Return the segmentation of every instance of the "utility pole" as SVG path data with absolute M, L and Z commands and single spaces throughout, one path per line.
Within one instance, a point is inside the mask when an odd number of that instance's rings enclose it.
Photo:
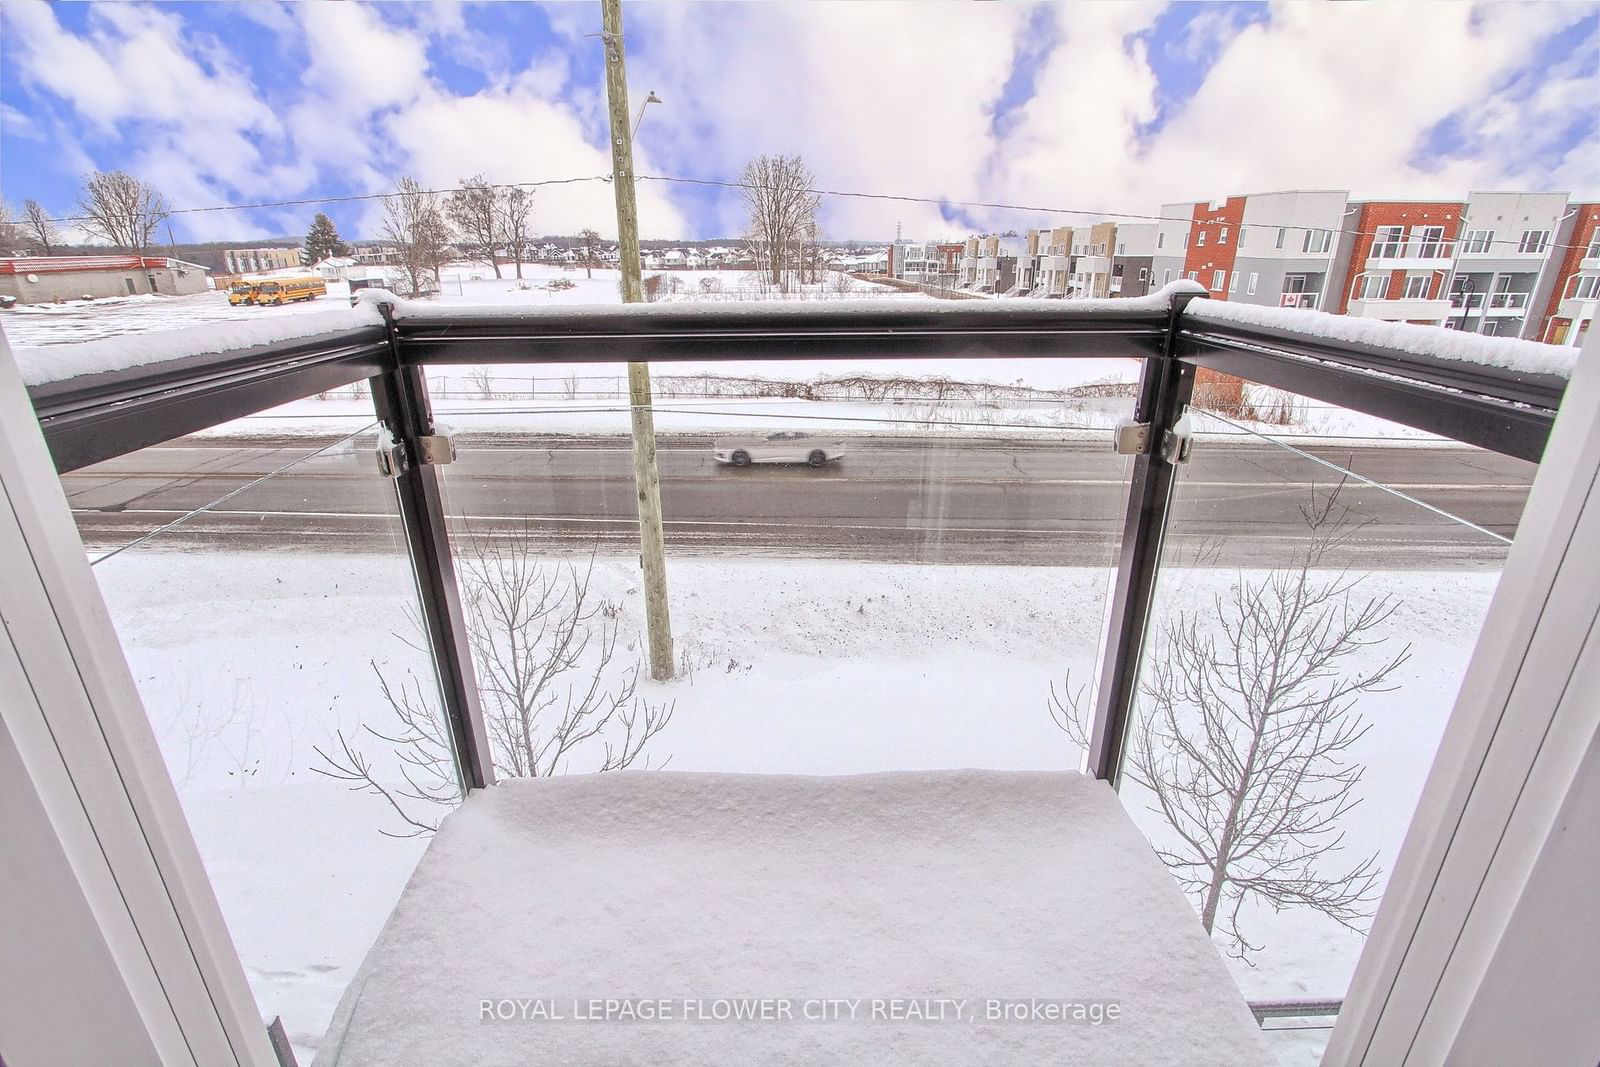
M 643 571 L 651 678 L 666 680 L 673 676 L 673 655 L 664 552 L 664 540 L 649 364 L 629 362 L 628 369 L 634 466 L 640 528 L 641 567 Z M 641 303 L 640 252 L 621 11 L 621 0 L 602 0 L 603 40 L 606 52 L 606 78 L 613 161 L 613 180 L 618 230 L 623 303 Z

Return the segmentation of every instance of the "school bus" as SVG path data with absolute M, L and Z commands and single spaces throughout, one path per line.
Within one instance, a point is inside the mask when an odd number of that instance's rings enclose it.
M 319 276 L 309 275 L 265 280 L 256 283 L 255 303 L 259 306 L 279 305 L 300 300 L 312 300 L 318 296 L 326 294 L 326 282 Z
M 257 282 L 240 279 L 230 286 L 228 299 L 230 304 L 236 306 L 255 303 Z

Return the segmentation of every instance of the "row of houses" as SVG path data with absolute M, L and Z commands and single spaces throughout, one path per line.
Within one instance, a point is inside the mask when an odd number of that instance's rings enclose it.
M 1566 193 L 1475 192 L 1463 201 L 1353 201 L 1345 191 L 1284 191 L 1231 196 L 1219 201 L 1164 204 L 1156 222 L 1115 222 L 969 237 L 961 247 L 956 288 L 997 295 L 1098 298 L 1139 296 L 1182 278 L 1198 282 L 1216 299 L 1417 323 L 1580 346 L 1600 305 L 1600 203 L 1572 203 Z M 927 262 L 926 245 L 919 260 L 908 253 L 903 263 Z

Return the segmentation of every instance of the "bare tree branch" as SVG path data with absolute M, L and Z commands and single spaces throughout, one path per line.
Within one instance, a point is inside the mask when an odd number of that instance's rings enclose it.
M 159 225 L 168 218 L 170 209 L 163 195 L 153 187 L 122 170 L 89 175 L 78 201 L 82 229 L 91 236 L 101 239 L 120 249 L 141 255 L 150 247 L 151 238 Z
M 1351 658 L 1387 643 L 1378 633 L 1398 607 L 1389 595 L 1364 598 L 1357 593 L 1364 578 L 1326 565 L 1361 527 L 1339 503 L 1343 480 L 1329 492 L 1312 491 L 1302 514 L 1312 535 L 1287 564 L 1259 577 L 1240 576 L 1206 611 L 1180 611 L 1161 626 L 1140 688 L 1146 702 L 1132 728 L 1123 773 L 1149 794 L 1151 807 L 1172 830 L 1176 845 L 1156 849 L 1182 887 L 1193 896 L 1207 932 L 1221 931 L 1230 954 L 1246 960 L 1261 947 L 1247 939 L 1239 920 L 1247 900 L 1318 910 L 1347 928 L 1360 930 L 1373 911 L 1381 873 L 1375 855 L 1340 865 L 1345 840 L 1341 827 L 1355 806 L 1364 768 L 1349 757 L 1367 728 L 1356 706 L 1364 695 L 1392 690 L 1391 677 L 1409 657 L 1409 646 L 1357 668 Z M 1087 742 L 1085 689 L 1071 690 L 1070 677 L 1060 693 L 1052 686 L 1047 708 L 1056 724 L 1081 746 Z

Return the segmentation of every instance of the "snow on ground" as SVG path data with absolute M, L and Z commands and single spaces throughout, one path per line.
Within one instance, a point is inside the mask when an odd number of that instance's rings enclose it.
M 839 1063 L 896 1065 L 1090 1063 L 1157 1065 L 1266 1064 L 1270 1058 L 1248 1011 L 1175 887 L 1105 786 L 1074 773 L 1027 774 L 967 771 L 828 777 L 640 772 L 509 782 L 458 811 L 440 829 L 339 1013 L 316 1067 L 413 1063 L 521 1067 L 549 1048 L 563 1064 Z M 1029 1018 L 1029 998 L 1082 1009 L 1042 1024 Z M 609 996 L 644 1007 L 648 1020 L 589 1005 Z M 1009 1001 L 1025 1008 L 1021 1017 L 997 1017 L 991 1006 Z M 534 999 L 551 1012 L 521 1015 L 515 1002 Z M 507 1013 L 486 1019 L 481 1004 L 504 999 Z M 766 1015 L 745 1013 L 765 999 Z
M 380 744 L 360 727 L 394 734 L 394 715 L 382 699 L 374 666 L 391 679 L 427 678 L 427 662 L 414 648 L 410 572 L 399 543 L 388 556 L 131 550 L 95 567 L 264 1014 L 282 1014 L 306 1060 L 420 851 L 419 842 L 381 836 L 401 828 L 382 801 L 310 772 L 337 729 L 360 741 L 392 776 Z M 820 774 L 961 768 L 1040 770 L 1074 768 L 1079 754 L 1045 713 L 1050 682 L 1093 676 L 1109 572 L 1087 568 L 969 567 L 743 559 L 668 561 L 681 677 L 670 684 L 644 683 L 643 696 L 676 701 L 675 717 L 650 752 L 676 770 Z M 1390 868 L 1496 579 L 1492 573 L 1384 572 L 1369 581 L 1401 602 L 1384 635 L 1414 643 L 1397 692 L 1370 696 L 1362 706 L 1373 727 L 1356 756 L 1368 764 L 1360 816 L 1350 824 L 1350 855 L 1375 850 Z M 1249 919 L 1269 944 L 1254 967 L 1234 970 L 1247 997 L 1339 995 L 1348 983 L 1361 940 L 1312 914 L 1263 912 Z M 592 595 L 616 610 L 627 656 L 639 656 L 643 609 L 636 564 L 626 559 L 597 562 Z M 1202 609 L 1241 572 L 1210 567 L 1171 571 L 1161 610 Z M 1131 792 L 1124 799 L 1150 833 L 1161 831 Z

